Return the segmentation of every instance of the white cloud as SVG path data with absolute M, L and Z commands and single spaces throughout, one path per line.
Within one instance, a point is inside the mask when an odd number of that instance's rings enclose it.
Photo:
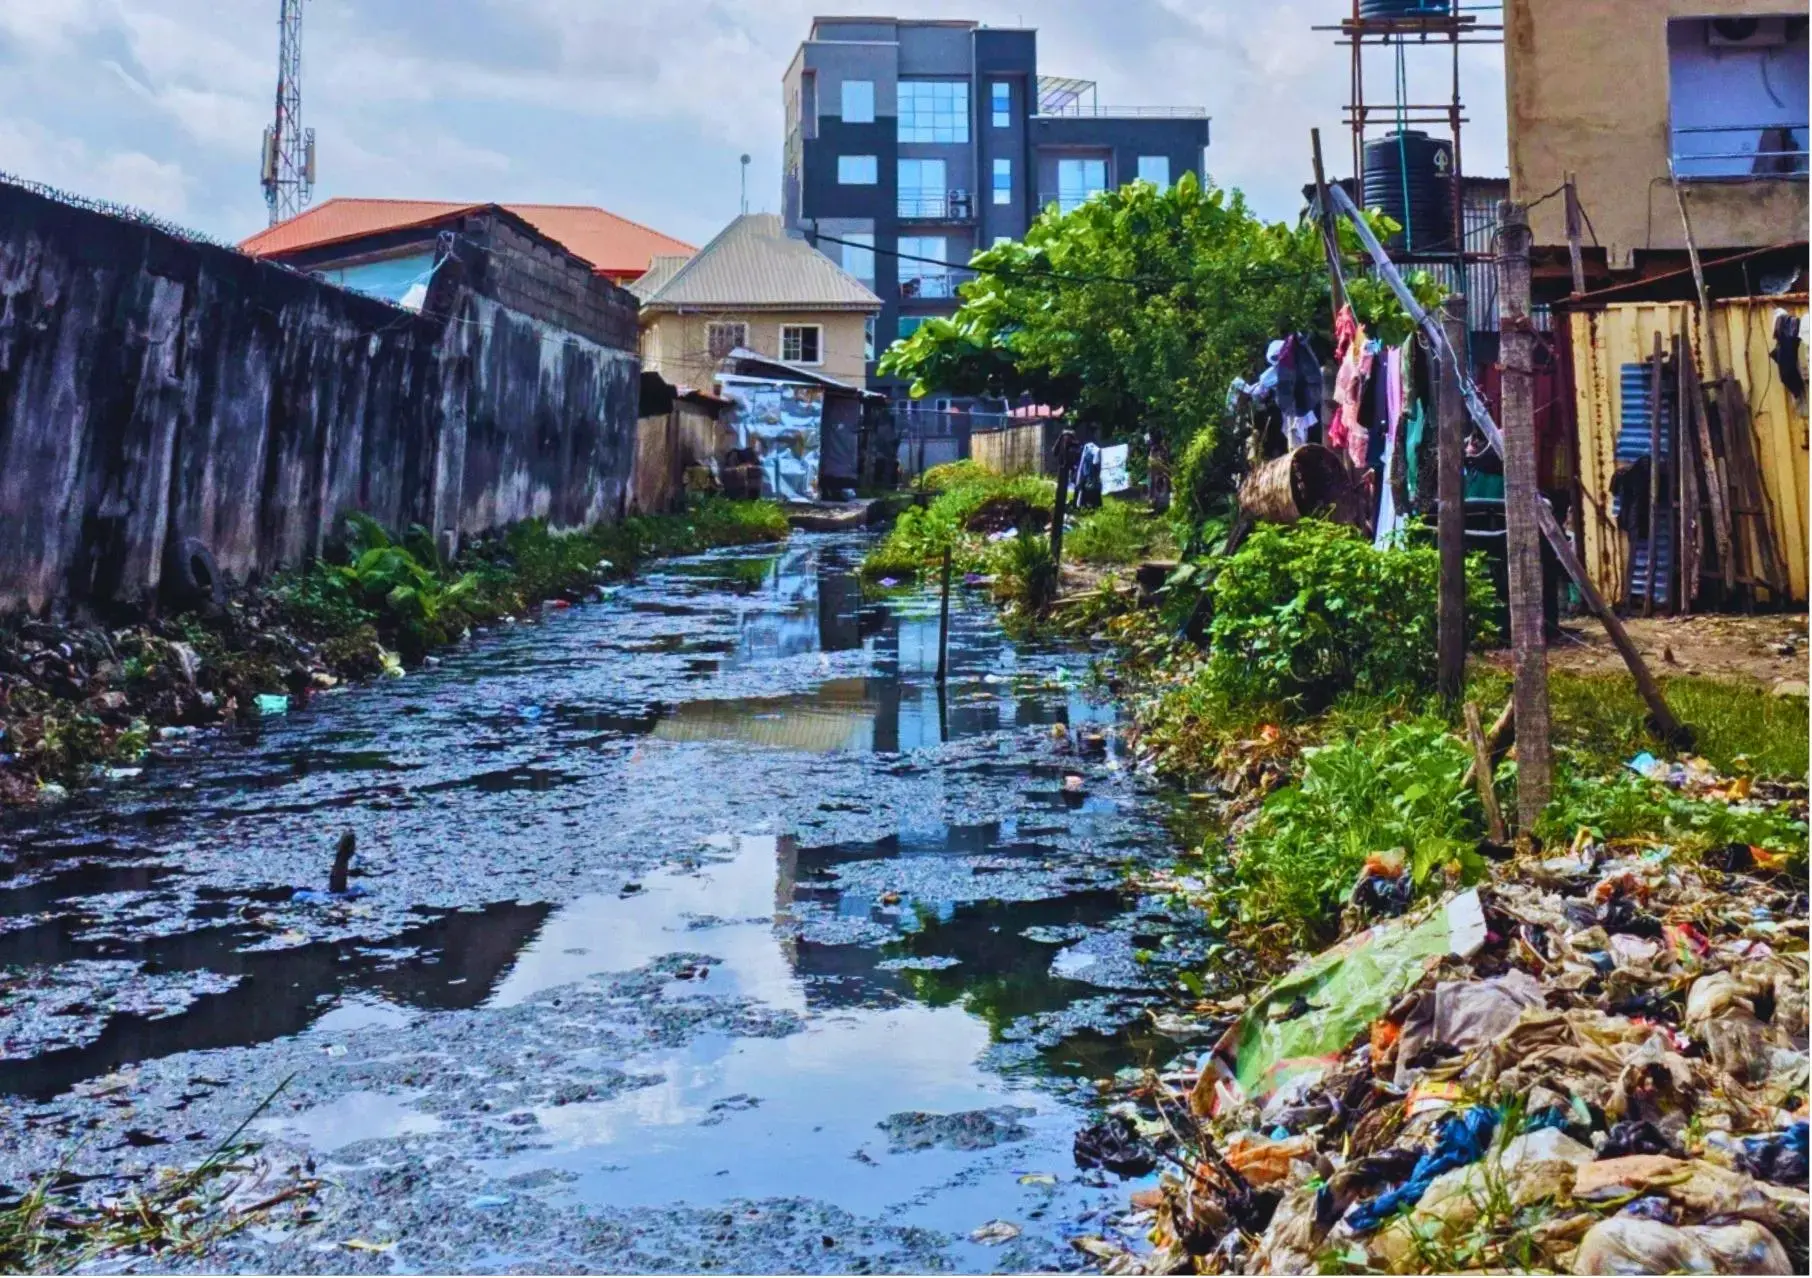
M 0 170 L 96 199 L 131 205 L 167 218 L 182 219 L 189 211 L 187 180 L 180 166 L 133 150 L 102 151 L 89 146 L 80 139 L 55 135 L 32 122 L 0 120 Z

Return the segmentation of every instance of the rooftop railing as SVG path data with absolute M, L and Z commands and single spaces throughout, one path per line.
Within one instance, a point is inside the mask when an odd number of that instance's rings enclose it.
M 1173 119 L 1207 119 L 1208 113 L 1206 107 L 1184 106 L 1113 106 L 1077 102 L 1061 106 L 1040 109 L 1037 114 L 1038 118 L 1150 118 Z
M 1805 177 L 1808 173 L 1808 125 L 1752 125 L 1677 126 L 1672 129 L 1671 158 L 1674 171 L 1680 179 L 1782 177 Z

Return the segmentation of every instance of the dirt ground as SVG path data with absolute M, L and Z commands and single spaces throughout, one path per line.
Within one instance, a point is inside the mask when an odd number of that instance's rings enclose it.
M 1737 615 L 1708 614 L 1685 617 L 1625 618 L 1625 624 L 1635 643 L 1660 676 L 1685 675 L 1748 680 L 1772 687 L 1796 683 L 1803 696 L 1808 675 L 1808 617 L 1803 614 Z M 1562 624 L 1563 638 L 1549 648 L 1551 668 L 1590 673 L 1616 673 L 1625 667 L 1603 627 L 1594 618 L 1574 618 Z

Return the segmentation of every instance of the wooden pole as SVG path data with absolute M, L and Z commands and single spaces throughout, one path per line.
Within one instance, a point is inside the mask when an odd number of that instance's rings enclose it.
M 945 683 L 947 672 L 948 645 L 952 559 L 950 548 L 946 547 L 943 552 L 942 560 L 938 652 L 936 679 L 940 686 Z
M 1586 293 L 1581 240 L 1581 214 L 1578 200 L 1575 174 L 1568 172 L 1565 181 L 1565 220 L 1570 259 L 1573 297 L 1578 297 Z
M 1698 589 L 1700 560 L 1699 502 L 1696 482 L 1697 450 L 1690 427 L 1687 375 L 1682 336 L 1676 333 L 1671 340 L 1676 371 L 1675 462 L 1678 495 L 1675 512 L 1675 558 L 1677 587 L 1673 602 L 1679 615 L 1689 615 Z
M 1464 704 L 1464 717 L 1469 740 L 1474 754 L 1474 762 L 1471 774 L 1487 818 L 1489 836 L 1494 843 L 1503 844 L 1507 837 L 1501 810 L 1496 796 L 1492 761 L 1482 728 L 1477 704 L 1469 701 Z
M 1543 600 L 1542 528 L 1538 512 L 1545 508 L 1539 490 L 1533 402 L 1533 330 L 1530 320 L 1530 237 L 1525 206 L 1507 200 L 1499 205 L 1501 247 L 1498 264 L 1501 317 L 1502 403 L 1511 636 L 1513 655 L 1515 716 L 1518 734 L 1517 811 L 1519 836 L 1528 839 L 1548 802 L 1552 777 Z
M 1683 361 L 1687 387 L 1687 404 L 1684 411 L 1690 412 L 1697 442 L 1702 475 L 1712 509 L 1714 542 L 1719 558 L 1719 569 L 1727 602 L 1735 588 L 1735 573 L 1732 525 L 1723 473 L 1710 433 L 1706 407 L 1689 337 L 1683 344 Z
M 1071 455 L 1074 436 L 1071 431 L 1065 430 L 1059 435 L 1056 447 L 1057 457 L 1057 483 L 1051 527 L 1051 550 L 1053 562 L 1053 582 L 1061 584 L 1061 555 L 1063 530 L 1066 517 Z
M 1437 511 L 1440 566 L 1438 614 L 1438 690 L 1449 703 L 1458 699 L 1463 688 L 1466 641 L 1464 552 L 1463 453 L 1465 409 L 1461 396 L 1458 367 L 1450 361 L 1438 360 L 1440 374 L 1437 398 Z M 1462 295 L 1449 295 L 1443 305 L 1442 323 L 1450 345 L 1456 352 L 1465 348 L 1468 300 Z
M 1661 407 L 1663 346 L 1661 333 L 1657 330 L 1653 336 L 1652 367 L 1650 381 L 1650 462 L 1646 578 L 1642 612 L 1645 617 L 1652 616 L 1657 583 L 1658 533 L 1660 518 L 1662 451 Z
M 1313 168 L 1317 192 L 1324 248 L 1329 268 L 1333 314 L 1337 317 L 1346 303 L 1344 280 L 1339 258 L 1337 228 L 1334 211 L 1329 200 L 1327 183 L 1325 177 L 1319 129 L 1314 127 L 1311 131 Z
M 1578 590 L 1583 602 L 1600 620 L 1629 669 L 1641 695 L 1649 707 L 1656 732 L 1668 741 L 1689 745 L 1692 736 L 1672 714 L 1644 660 L 1617 617 L 1592 582 L 1545 499 L 1536 504 L 1541 531 Z M 1387 285 L 1442 359 L 1457 364 L 1458 356 L 1448 344 L 1443 331 L 1423 309 L 1345 192 L 1336 186 L 1330 194 L 1352 222 Z M 1504 456 L 1503 436 L 1470 380 L 1462 382 L 1462 391 L 1469 416 L 1494 450 Z

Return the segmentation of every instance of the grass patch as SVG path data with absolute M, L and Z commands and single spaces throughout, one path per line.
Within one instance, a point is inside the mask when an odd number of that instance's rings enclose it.
M 906 581 L 940 565 L 944 551 L 949 551 L 957 571 L 992 571 L 996 545 L 989 536 L 1014 530 L 1033 531 L 1048 526 L 1055 499 L 1055 482 L 1034 475 L 997 476 L 966 460 L 926 471 L 927 489 L 937 494 L 928 504 L 903 511 L 889 532 L 866 556 L 860 570 L 865 581 L 877 582 L 884 578 Z
M 1136 563 L 1149 557 L 1158 549 L 1171 547 L 1169 522 L 1154 516 L 1142 506 L 1110 496 L 1105 498 L 1100 509 L 1083 514 L 1073 529 L 1066 530 L 1064 541 L 1065 555 L 1084 562 L 1103 565 L 1122 565 Z

